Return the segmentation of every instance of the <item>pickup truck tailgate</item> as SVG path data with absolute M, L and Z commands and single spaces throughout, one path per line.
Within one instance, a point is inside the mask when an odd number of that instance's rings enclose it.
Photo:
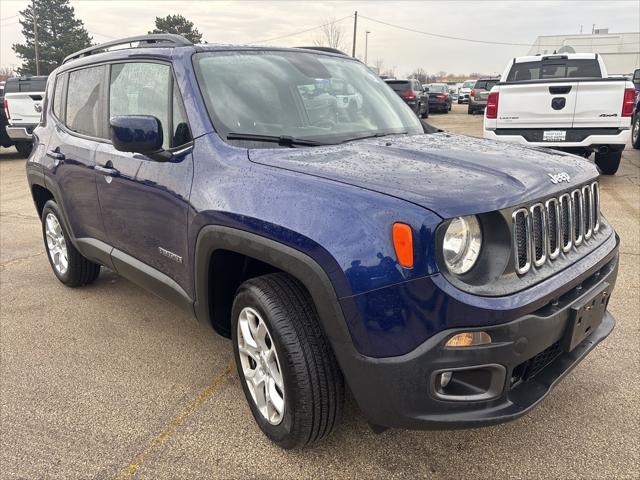
M 35 103 L 41 104 L 43 99 L 43 93 L 33 92 L 20 92 L 18 93 L 5 94 L 5 99 L 9 115 L 9 123 L 13 125 L 26 124 L 35 124 L 39 123 L 40 117 L 40 113 L 35 110 Z
M 578 96 L 575 108 L 573 127 L 578 128 L 598 127 L 613 128 L 621 126 L 621 111 L 625 88 L 625 82 L 619 81 L 589 81 L 579 82 L 578 89 Z
M 499 87 L 499 113 L 497 121 L 497 128 L 572 128 L 578 88 L 578 82 L 569 81 L 560 83 L 540 83 L 504 84 Z

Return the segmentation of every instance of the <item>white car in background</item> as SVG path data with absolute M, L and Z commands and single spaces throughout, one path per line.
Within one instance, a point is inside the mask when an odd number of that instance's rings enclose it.
M 595 163 L 604 174 L 615 174 L 618 169 L 624 147 L 630 140 L 630 131 L 636 93 L 633 83 L 626 77 L 609 77 L 602 59 L 598 54 L 589 53 L 518 57 L 509 62 L 498 84 L 492 88 L 487 101 L 484 122 L 484 138 L 535 146 L 549 147 L 582 155 L 586 157 L 595 152 Z
M 460 89 L 459 87 L 457 100 L 458 104 L 467 103 L 469 102 L 469 98 L 471 90 L 474 86 L 476 82 L 476 79 L 464 81 Z
M 4 111 L 7 122 L 6 132 L 20 155 L 27 158 L 30 154 L 32 147 L 32 134 L 34 129 L 40 122 L 42 106 L 46 88 L 47 76 L 25 76 L 10 78 L 6 81 L 4 91 Z

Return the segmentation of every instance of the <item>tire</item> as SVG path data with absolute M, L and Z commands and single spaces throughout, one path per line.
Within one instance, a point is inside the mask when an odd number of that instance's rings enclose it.
M 470 115 L 474 115 L 475 112 L 474 111 L 471 107 L 470 105 L 468 108 L 468 114 Z
M 276 273 L 248 280 L 240 286 L 234 300 L 232 312 L 232 333 L 234 353 L 239 377 L 251 411 L 259 427 L 268 438 L 283 449 L 301 448 L 314 443 L 329 435 L 338 424 L 342 414 L 345 390 L 343 377 L 331 348 L 321 328 L 313 302 L 308 292 L 297 280 L 285 273 Z M 245 371 L 254 372 L 249 378 L 260 377 L 275 386 L 273 395 L 278 399 L 282 397 L 282 413 L 278 412 L 273 401 L 271 414 L 265 401 L 267 415 L 261 412 L 249 386 Z M 274 350 L 277 369 L 273 369 L 273 362 L 256 361 L 247 353 L 250 349 L 255 357 L 261 358 L 260 342 L 255 342 L 254 333 L 259 339 L 259 330 L 263 332 L 264 344 Z M 244 338 L 252 337 L 258 348 L 254 349 Z M 267 395 L 264 386 L 256 389 L 265 399 Z M 283 388 L 279 389 L 275 380 L 278 375 Z M 260 326 L 259 321 L 266 326 L 267 335 Z M 255 326 L 255 331 L 248 330 L 250 324 Z M 244 346 L 241 358 L 240 341 Z M 276 375 L 263 373 L 275 371 Z
M 608 175 L 614 175 L 618 170 L 622 154 L 622 151 L 618 152 L 600 153 L 595 153 L 595 162 L 603 174 Z
M 452 104 L 451 102 L 448 106 L 448 111 L 451 111 L 452 109 Z
M 632 146 L 636 149 L 640 149 L 640 111 L 634 117 L 633 122 L 631 140 Z
M 446 114 L 448 114 L 450 109 L 451 108 L 449 108 L 445 106 L 444 110 L 443 108 L 443 113 Z
M 15 143 L 15 147 L 21 157 L 26 158 L 30 156 L 32 149 L 32 142 L 25 142 L 21 141 Z
M 60 211 L 55 201 L 50 200 L 45 203 L 42 214 L 42 230 L 45 247 L 50 264 L 54 273 L 60 282 L 70 287 L 78 287 L 90 284 L 98 278 L 100 271 L 100 265 L 94 263 L 82 256 L 72 243 L 64 225 Z M 48 238 L 48 221 L 50 230 L 55 230 L 56 222 L 59 233 L 58 242 L 55 242 L 53 237 Z M 64 258 L 64 252 L 66 253 L 66 269 L 61 269 L 65 262 L 60 257 Z M 52 246 L 58 246 L 63 244 L 64 251 Z
M 459 105 L 463 103 L 463 101 L 459 100 L 457 102 Z
M 421 118 L 423 118 L 424 119 L 429 117 L 429 108 L 427 104 L 427 107 L 423 113 L 421 114 Z

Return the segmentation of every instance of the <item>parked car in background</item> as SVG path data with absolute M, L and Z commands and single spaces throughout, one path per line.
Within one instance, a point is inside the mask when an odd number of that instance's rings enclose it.
M 448 113 L 452 107 L 452 99 L 449 90 L 449 86 L 445 84 L 437 84 L 435 83 L 422 86 L 427 90 L 429 97 L 429 112 L 438 111 Z
M 457 100 L 458 104 L 468 103 L 469 99 L 469 95 L 471 90 L 475 84 L 476 80 L 469 80 L 464 82 L 458 91 L 458 98 Z
M 6 126 L 8 125 L 4 108 L 0 108 L 0 146 L 7 148 L 12 146 L 13 144 L 12 140 L 9 137 L 6 130 Z M 3 80 L 0 84 L 0 105 L 4 105 L 4 89 L 5 83 Z
M 640 149 L 640 69 L 636 69 L 632 77 L 632 81 L 636 90 L 636 97 L 635 102 L 634 113 L 632 119 L 632 131 L 631 136 L 632 146 L 636 149 Z
M 406 80 L 388 79 L 384 80 L 407 104 L 417 115 L 423 118 L 427 118 L 429 114 L 429 98 L 428 94 L 418 80 L 412 79 Z
M 493 86 L 497 84 L 500 78 L 483 78 L 477 80 L 470 92 L 468 106 L 468 114 L 473 114 L 484 111 L 489 93 Z
M 32 148 L 32 134 L 34 129 L 40 121 L 43 100 L 46 88 L 47 76 L 24 76 L 9 78 L 5 83 L 4 98 L 4 109 L 8 124 L 5 128 L 7 133 L 21 156 L 28 157 Z
M 591 163 L 568 155 L 441 132 L 426 134 L 424 124 L 360 61 L 343 55 L 310 50 L 206 44 L 196 46 L 178 35 L 145 35 L 94 46 L 71 55 L 50 76 L 43 121 L 34 132 L 35 149 L 27 163 L 27 180 L 42 227 L 45 249 L 54 275 L 64 286 L 79 287 L 95 282 L 103 265 L 160 296 L 174 302 L 231 340 L 238 377 L 255 422 L 268 438 L 283 448 L 301 448 L 327 437 L 340 422 L 347 387 L 372 428 L 454 429 L 511 421 L 529 412 L 614 329 L 615 320 L 606 309 L 617 277 L 619 240 L 611 225 L 601 216 L 597 169 Z M 363 102 L 356 119 L 318 106 L 310 90 L 324 90 L 330 80 L 343 80 Z
M 619 167 L 623 149 L 631 138 L 631 120 L 636 99 L 636 91 L 630 79 L 622 77 L 609 78 L 602 58 L 599 54 L 586 53 L 519 57 L 509 62 L 499 82 L 492 90 L 488 97 L 484 121 L 484 137 L 507 142 L 549 147 L 582 155 L 586 157 L 595 152 L 595 162 L 603 174 L 615 174 Z

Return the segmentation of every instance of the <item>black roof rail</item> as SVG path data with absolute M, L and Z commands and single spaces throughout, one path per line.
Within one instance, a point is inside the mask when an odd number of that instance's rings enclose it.
M 149 34 L 124 38 L 103 43 L 83 49 L 68 56 L 63 60 L 63 64 L 69 61 L 94 54 L 115 46 L 137 43 L 147 46 L 158 46 L 167 47 L 190 46 L 194 44 L 182 36 L 174 34 Z
M 301 47 L 295 47 L 297 48 L 309 50 L 313 50 L 323 52 L 338 54 L 345 56 L 349 56 L 347 54 L 338 49 L 330 47 L 316 46 L 303 46 Z

